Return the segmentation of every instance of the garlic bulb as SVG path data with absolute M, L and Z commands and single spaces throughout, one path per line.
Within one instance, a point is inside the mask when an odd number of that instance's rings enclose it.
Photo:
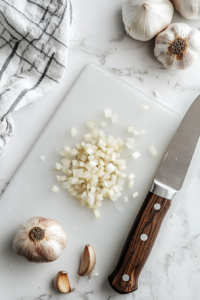
M 27 221 L 22 223 L 19 228 L 13 242 L 13 248 L 15 252 L 19 255 L 24 256 L 28 261 L 33 262 L 39 263 L 46 262 L 51 262 L 57 259 L 60 255 L 62 250 L 66 247 L 67 241 L 67 237 L 61 225 L 56 221 L 52 219 L 48 219 L 41 217 L 33 217 Z
M 95 251 L 91 245 L 86 245 L 83 252 L 81 263 L 80 269 L 78 275 L 80 277 L 86 276 L 90 274 L 94 270 L 96 263 L 96 255 Z
M 200 19 L 200 0 L 172 0 L 172 2 L 174 5 L 176 9 L 184 18 L 189 19 Z
M 66 294 L 75 291 L 73 290 L 76 290 L 71 288 L 68 276 L 68 273 L 64 271 L 59 271 L 61 272 L 58 272 L 54 279 L 54 285 L 57 291 L 60 291 L 58 292 Z
M 181 70 L 189 68 L 193 63 L 200 53 L 200 32 L 196 29 L 192 28 L 186 24 L 182 23 L 173 23 L 164 31 L 159 34 L 156 38 L 155 43 L 154 54 L 157 59 L 162 62 L 165 67 L 172 70 Z
M 151 39 L 164 29 L 171 23 L 173 15 L 174 9 L 172 3 L 168 0 L 126 0 L 123 5 L 122 10 L 122 14 L 123 20 L 127 34 L 136 39 L 142 41 L 147 41 Z

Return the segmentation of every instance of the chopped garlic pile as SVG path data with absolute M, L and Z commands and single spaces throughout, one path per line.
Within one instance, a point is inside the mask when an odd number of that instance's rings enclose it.
M 114 201 L 115 201 L 122 195 L 121 192 L 127 175 L 122 171 L 126 169 L 126 161 L 120 158 L 120 154 L 123 150 L 124 141 L 120 138 L 116 139 L 110 135 L 106 137 L 103 131 L 94 128 L 92 121 L 88 121 L 85 126 L 92 128 L 91 132 L 84 135 L 85 141 L 76 144 L 76 148 L 71 149 L 67 146 L 58 153 L 63 157 L 60 163 L 55 163 L 55 170 L 61 170 L 66 176 L 57 176 L 57 181 L 62 183 L 63 189 L 67 189 L 71 196 L 75 197 L 80 200 L 80 204 L 83 206 L 88 205 L 88 207 L 93 209 L 96 217 L 100 217 L 99 208 L 102 204 L 102 200 L 107 197 Z M 131 175 L 129 183 L 130 189 L 134 184 Z M 54 191 L 57 192 L 57 191 L 54 186 Z
M 61 171 L 66 175 L 60 176 L 56 176 L 58 182 L 62 182 L 62 187 L 67 190 L 71 196 L 79 199 L 81 207 L 86 205 L 93 210 L 96 218 L 100 217 L 100 213 L 99 209 L 104 198 L 109 198 L 113 201 L 115 201 L 123 194 L 121 194 L 127 175 L 122 171 L 126 169 L 126 160 L 120 159 L 121 154 L 123 150 L 123 146 L 126 145 L 128 149 L 134 149 L 134 138 L 128 138 L 125 143 L 120 137 L 116 139 L 108 134 L 108 138 L 103 131 L 95 128 L 95 122 L 91 120 L 87 120 L 86 127 L 91 128 L 91 132 L 84 134 L 84 141 L 77 143 L 73 149 L 68 146 L 58 152 L 62 158 L 61 161 L 55 164 L 54 170 Z M 113 114 L 110 108 L 104 109 L 105 118 L 111 118 L 111 123 L 117 123 L 119 119 L 116 113 Z M 135 136 L 144 134 L 146 130 L 137 130 L 132 126 L 128 126 L 127 131 Z M 134 180 L 135 176 L 132 172 L 128 177 L 129 181 L 127 186 L 131 189 L 134 185 Z M 78 131 L 74 126 L 70 132 L 71 137 L 75 137 L 78 133 Z M 136 160 L 142 155 L 136 150 L 131 156 Z M 153 144 L 149 149 L 152 155 L 155 156 L 157 152 Z M 52 189 L 53 192 L 58 193 L 60 189 L 54 185 Z M 139 197 L 139 192 L 132 193 L 133 198 Z M 106 127 L 106 123 L 102 120 L 100 124 L 103 128 Z M 124 203 L 128 203 L 128 196 L 124 196 Z M 148 111 L 148 106 L 143 104 L 142 108 Z

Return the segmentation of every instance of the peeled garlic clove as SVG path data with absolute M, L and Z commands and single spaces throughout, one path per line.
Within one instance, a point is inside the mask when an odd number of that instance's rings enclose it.
M 92 246 L 90 245 L 86 245 L 82 256 L 81 264 L 80 269 L 78 275 L 80 277 L 86 276 L 90 274 L 93 270 L 96 264 L 96 254 Z
M 133 38 L 142 41 L 147 41 L 151 39 L 164 29 L 171 23 L 174 11 L 172 3 L 168 0 L 156 0 L 158 1 L 150 0 L 126 0 L 123 5 L 122 10 L 122 14 L 123 20 L 127 34 Z
M 186 24 L 182 23 L 174 23 L 169 25 L 167 29 L 160 33 L 156 38 L 155 43 L 154 54 L 157 59 L 168 69 L 173 70 L 183 70 L 189 68 L 193 63 L 200 53 L 200 32 L 196 29 L 192 28 Z
M 65 232 L 60 223 L 52 219 L 48 219 L 41 217 L 33 217 L 27 221 L 22 223 L 19 228 L 13 242 L 13 248 L 15 252 L 19 255 L 23 256 L 30 262 L 42 263 L 43 262 L 51 262 L 57 259 L 60 255 L 62 251 L 66 246 L 67 242 L 67 237 Z
M 200 0 L 172 0 L 173 5 L 174 3 L 175 8 L 184 18 L 189 19 L 200 19 Z
M 62 271 L 58 272 L 54 279 L 54 285 L 57 291 L 60 291 L 58 292 L 66 294 L 74 291 L 76 289 L 71 289 L 70 282 L 69 283 L 68 273 L 65 271 Z

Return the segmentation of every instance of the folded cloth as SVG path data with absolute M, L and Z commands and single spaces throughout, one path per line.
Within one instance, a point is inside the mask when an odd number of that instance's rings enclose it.
M 70 0 L 1 0 L 0 7 L 0 155 L 2 154 L 5 146 L 13 134 L 14 128 L 12 118 L 10 113 L 19 109 L 28 104 L 34 103 L 40 97 L 54 88 L 59 82 L 65 70 L 70 38 L 70 29 L 72 21 L 72 8 Z

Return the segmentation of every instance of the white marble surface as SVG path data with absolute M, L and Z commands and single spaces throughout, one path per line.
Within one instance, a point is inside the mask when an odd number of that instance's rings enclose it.
M 84 67 L 91 61 L 100 63 L 132 84 L 152 95 L 154 90 L 158 91 L 159 100 L 183 115 L 200 91 L 200 78 L 199 74 L 200 64 L 200 57 L 196 62 L 193 67 L 185 71 L 167 71 L 153 56 L 154 41 L 146 42 L 138 42 L 126 36 L 121 18 L 121 7 L 124 0 L 72 0 L 74 13 L 73 28 L 73 34 L 66 73 L 60 85 L 51 93 L 35 104 L 13 114 L 15 125 L 15 134 L 0 160 L 0 194 L 3 191 L 41 133 Z M 139 290 L 132 294 L 125 296 L 118 295 L 108 288 L 102 292 L 102 300 L 134 299 L 139 300 L 199 300 L 200 288 L 200 223 L 199 219 L 200 203 L 200 175 L 196 175 L 187 193 L 175 211 L 156 242 L 156 251 L 153 251 L 150 264 L 145 268 L 141 277 Z M 68 295 L 68 299 L 76 299 L 95 300 L 96 296 L 90 283 L 87 292 L 82 293 L 77 286 L 77 292 L 73 295 Z M 31 298 L 26 298 L 22 291 L 22 300 L 50 300 L 65 299 L 65 296 L 44 295 L 42 288 Z M 186 21 L 175 12 L 173 21 L 184 22 L 196 28 L 200 28 L 200 21 Z

